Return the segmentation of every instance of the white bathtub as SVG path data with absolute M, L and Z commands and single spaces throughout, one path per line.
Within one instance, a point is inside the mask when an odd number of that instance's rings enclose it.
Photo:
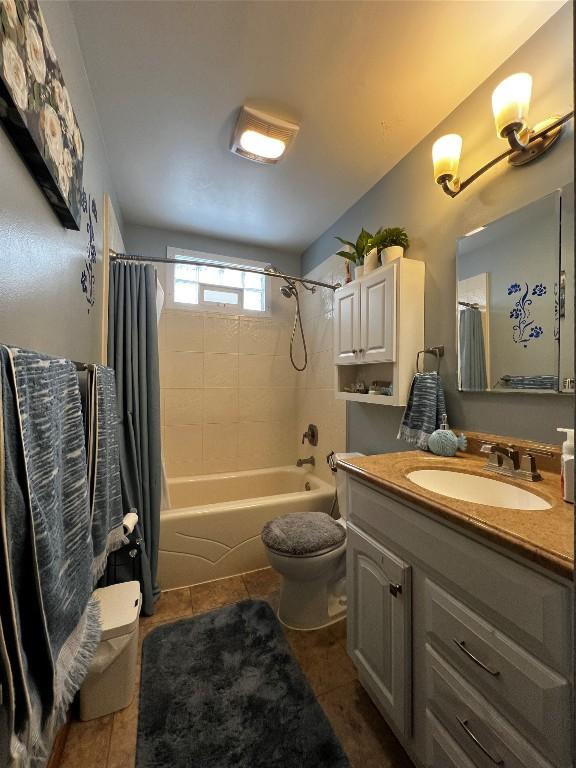
M 192 585 L 265 567 L 269 565 L 259 536 L 264 523 L 280 515 L 295 512 L 316 510 L 330 512 L 335 488 L 302 468 L 288 466 L 266 469 L 170 479 L 169 485 L 172 508 L 161 512 L 159 566 L 159 581 L 163 590 Z

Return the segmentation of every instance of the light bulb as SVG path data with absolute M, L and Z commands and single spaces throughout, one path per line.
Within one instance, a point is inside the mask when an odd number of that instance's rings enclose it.
M 252 129 L 248 129 L 242 133 L 239 144 L 245 151 L 255 155 L 269 159 L 277 159 L 284 153 L 286 146 L 284 141 L 262 134 Z
M 492 95 L 492 105 L 498 138 L 505 138 L 513 131 L 518 133 L 527 127 L 527 118 L 529 110 L 532 86 L 532 77 L 527 73 L 517 73 L 507 78 L 498 85 Z
M 458 175 L 458 169 L 462 148 L 462 137 L 456 134 L 450 134 L 442 136 L 433 144 L 432 152 L 435 182 L 439 183 L 456 179 Z

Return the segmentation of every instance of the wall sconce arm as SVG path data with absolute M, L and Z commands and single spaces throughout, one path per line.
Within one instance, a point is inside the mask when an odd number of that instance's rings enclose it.
M 559 136 L 563 125 L 574 117 L 574 110 L 548 124 L 540 130 L 529 134 L 526 143 L 522 143 L 515 131 L 506 136 L 510 144 L 510 148 L 487 163 L 469 177 L 462 182 L 445 177 L 439 181 L 444 192 L 452 198 L 457 196 L 488 170 L 503 160 L 507 158 L 512 165 L 523 165 L 540 156 L 554 143 Z

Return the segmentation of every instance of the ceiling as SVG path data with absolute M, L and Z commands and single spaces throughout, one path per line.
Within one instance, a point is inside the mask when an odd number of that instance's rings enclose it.
M 387 0 L 378 2 L 317 0 L 224 1 L 199 2 L 86 0 L 71 3 L 105 140 L 114 183 L 125 221 L 203 234 L 301 252 L 421 140 L 564 3 L 560 1 Z M 298 137 L 283 162 L 275 166 L 258 165 L 229 153 L 228 147 L 237 109 L 248 99 L 274 100 L 302 123 Z

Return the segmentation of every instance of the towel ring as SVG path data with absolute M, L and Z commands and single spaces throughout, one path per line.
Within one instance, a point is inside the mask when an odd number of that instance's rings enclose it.
M 421 350 L 417 353 L 416 362 L 416 373 L 424 373 L 424 370 L 420 371 L 420 355 L 430 354 L 434 354 L 436 357 L 436 373 L 438 374 L 440 369 L 440 365 L 441 359 L 444 355 L 444 346 L 435 346 L 437 347 L 432 347 Z

